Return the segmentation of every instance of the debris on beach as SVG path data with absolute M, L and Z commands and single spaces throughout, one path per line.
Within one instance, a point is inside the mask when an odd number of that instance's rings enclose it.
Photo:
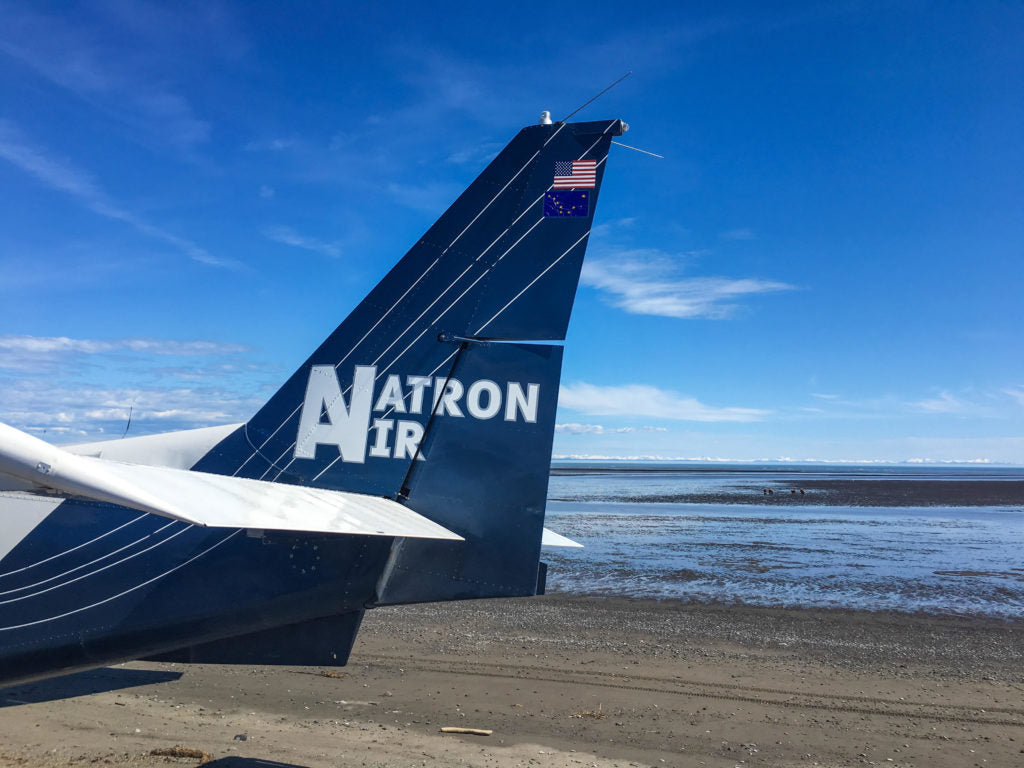
M 212 756 L 208 753 L 199 749 L 180 746 L 158 748 L 151 750 L 150 755 L 160 757 L 185 758 L 200 760 L 199 766 L 212 761 Z
M 493 731 L 490 729 L 481 729 L 445 726 L 441 728 L 441 732 L 446 733 L 488 736 L 492 735 Z

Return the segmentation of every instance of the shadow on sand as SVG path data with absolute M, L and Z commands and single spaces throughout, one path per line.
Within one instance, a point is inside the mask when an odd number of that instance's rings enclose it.
M 255 758 L 249 758 L 237 756 L 230 756 L 211 761 L 204 764 L 203 768 L 304 768 L 303 766 L 288 764 Z
M 101 668 L 6 688 L 0 690 L 0 708 L 72 698 L 97 693 L 178 680 L 183 673 L 174 671 L 149 670 L 114 668 Z

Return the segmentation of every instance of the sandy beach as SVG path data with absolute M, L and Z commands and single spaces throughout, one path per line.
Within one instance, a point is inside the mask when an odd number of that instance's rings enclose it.
M 157 756 L 153 752 L 179 746 L 206 756 L 219 768 L 256 768 L 269 762 L 297 766 L 723 766 L 1011 766 L 1024 764 L 1024 622 L 839 611 L 786 610 L 550 595 L 542 598 L 401 607 L 368 613 L 348 667 L 336 669 L 198 666 L 138 662 L 0 691 L 0 766 L 197 765 L 201 758 Z M 444 726 L 492 730 L 489 736 L 441 734 Z

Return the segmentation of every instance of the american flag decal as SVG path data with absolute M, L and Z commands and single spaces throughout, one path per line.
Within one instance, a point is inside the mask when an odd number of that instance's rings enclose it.
M 596 174 L 597 160 L 578 160 L 576 161 L 561 161 L 555 162 L 555 166 L 553 186 L 554 189 L 581 188 L 594 188 L 596 184 Z

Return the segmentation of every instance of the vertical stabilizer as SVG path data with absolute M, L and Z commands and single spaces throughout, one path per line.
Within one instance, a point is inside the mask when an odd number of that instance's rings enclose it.
M 376 597 L 381 602 L 532 593 L 535 586 L 561 362 L 560 341 L 564 339 L 601 186 L 611 139 L 624 131 L 624 122 L 606 121 L 525 127 L 243 429 L 221 444 L 194 468 L 258 479 L 366 493 L 396 499 L 468 540 L 454 545 L 396 544 Z

